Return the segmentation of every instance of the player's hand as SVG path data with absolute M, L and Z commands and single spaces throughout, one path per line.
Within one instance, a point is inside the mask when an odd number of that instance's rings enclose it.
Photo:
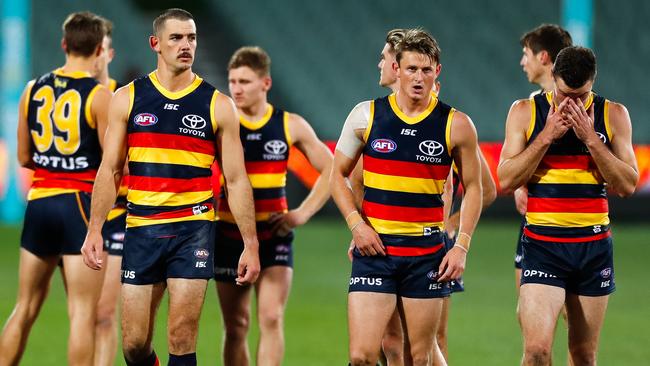
M 299 209 L 294 209 L 285 214 L 286 213 L 275 213 L 270 216 L 269 222 L 272 226 L 272 232 L 275 236 L 284 237 L 289 234 L 292 229 L 298 226 L 300 226 L 306 223 L 308 219 Z
M 517 211 L 523 216 L 526 214 L 527 208 L 527 201 L 528 197 L 526 188 L 521 187 L 514 191 L 514 197 Z
M 437 282 L 448 282 L 460 278 L 463 273 L 465 269 L 466 259 L 466 253 L 463 249 L 456 247 L 452 247 L 447 253 L 444 257 L 439 267 L 438 272 L 439 274 Z
M 350 243 L 347 253 L 348 257 L 351 263 L 353 260 L 353 252 L 355 247 L 354 240 L 351 240 Z
M 544 135 L 552 142 L 562 137 L 571 127 L 570 121 L 566 118 L 567 114 L 567 106 L 571 98 L 565 98 L 556 109 L 554 103 L 553 103 L 548 113 L 545 125 L 540 135 Z
M 353 240 L 356 247 L 362 256 L 374 256 L 379 255 L 386 256 L 385 248 L 378 234 L 368 225 L 363 221 L 352 230 Z
M 567 119 L 571 122 L 571 127 L 579 139 L 585 143 L 599 139 L 599 138 L 594 129 L 594 110 L 593 104 L 590 106 L 589 111 L 585 111 L 584 105 L 579 98 L 577 102 L 572 99 L 568 102 L 567 113 Z
M 239 260 L 238 265 L 236 283 L 241 286 L 246 285 L 253 284 L 256 280 L 260 272 L 259 249 L 259 243 L 255 246 L 245 245 Z
M 101 270 L 103 263 L 103 239 L 101 233 L 95 232 L 89 230 L 84 241 L 81 251 L 84 263 L 90 268 L 96 270 Z

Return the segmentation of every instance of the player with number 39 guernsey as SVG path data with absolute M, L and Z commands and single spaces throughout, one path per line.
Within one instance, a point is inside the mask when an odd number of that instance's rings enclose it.
M 104 274 L 84 267 L 80 253 L 89 216 L 90 195 L 101 159 L 102 149 L 101 144 L 106 126 L 110 92 L 92 77 L 97 60 L 102 54 L 102 42 L 105 32 L 103 20 L 94 13 L 72 13 L 64 22 L 62 46 L 66 54 L 66 65 L 28 83 L 20 102 L 18 124 L 18 157 L 21 165 L 34 170 L 33 184 L 27 196 L 28 201 L 21 240 L 18 301 L 0 337 L 0 365 L 17 365 L 25 348 L 29 332 L 47 295 L 52 274 L 61 261 L 67 289 L 70 326 L 68 353 L 68 365 L 93 364 L 95 314 L 101 288 L 92 285 L 101 282 Z

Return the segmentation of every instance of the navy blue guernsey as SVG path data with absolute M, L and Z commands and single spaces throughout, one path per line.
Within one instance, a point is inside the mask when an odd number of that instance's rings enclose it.
M 379 234 L 386 246 L 389 254 L 400 255 L 414 255 L 429 254 L 442 247 L 432 235 L 439 233 L 443 228 L 443 206 L 442 195 L 452 162 L 449 138 L 450 130 L 454 109 L 432 96 L 429 106 L 423 113 L 415 117 L 409 117 L 400 111 L 394 94 L 387 97 L 377 99 L 371 102 L 371 116 L 369 125 L 364 135 L 366 143 L 363 153 L 363 174 L 364 190 L 363 211 L 370 224 Z
M 91 107 L 94 96 L 101 85 L 86 72 L 78 72 L 64 73 L 60 68 L 36 79 L 26 95 L 25 108 L 27 123 L 31 136 L 31 148 L 35 169 L 32 187 L 28 196 L 30 200 L 55 194 L 80 191 L 91 192 L 96 173 L 101 161 L 101 149 L 97 135 L 96 124 L 92 117 Z
M 267 240 L 272 238 L 272 226 L 268 221 L 273 213 L 286 213 L 288 209 L 285 190 L 287 169 L 291 140 L 288 129 L 288 113 L 269 105 L 266 113 L 260 121 L 252 122 L 240 116 L 240 136 L 244 151 L 246 170 L 253 189 L 258 239 Z M 222 233 L 230 238 L 240 240 L 241 236 L 227 202 L 225 189 L 222 175 L 221 180 L 222 187 L 218 207 L 218 217 L 217 222 Z
M 128 120 L 128 146 L 129 172 L 128 209 L 127 226 L 131 227 L 191 220 L 214 220 L 213 197 L 211 179 L 211 168 L 216 152 L 216 122 L 214 114 L 214 106 L 218 91 L 198 76 L 186 89 L 176 92 L 170 92 L 159 84 L 155 72 L 136 80 L 129 84 L 132 104 Z
M 527 184 L 528 192 L 528 201 L 526 218 L 527 224 L 525 234 L 534 239 L 558 242 L 580 242 L 596 240 L 609 236 L 608 204 L 604 180 L 584 143 L 576 135 L 570 128 L 563 137 L 557 140 L 551 145 Z M 604 144 L 611 149 L 611 138 L 608 115 L 609 101 L 602 97 L 591 93 L 584 107 L 588 109 L 593 105 L 594 117 L 594 129 Z M 528 143 L 532 142 L 544 128 L 546 120 L 552 101 L 552 92 L 537 95 L 531 98 L 532 117 L 527 134 Z

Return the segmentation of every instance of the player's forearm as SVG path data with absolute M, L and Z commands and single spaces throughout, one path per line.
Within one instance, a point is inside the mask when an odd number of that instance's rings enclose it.
M 91 213 L 88 230 L 90 231 L 101 232 L 102 227 L 110 210 L 113 206 L 117 195 L 117 191 L 122 175 L 122 169 L 113 170 L 102 163 L 98 171 L 93 188 L 91 206 Z
M 232 213 L 240 232 L 245 246 L 258 245 L 255 221 L 255 215 L 252 189 L 249 181 L 245 175 L 227 181 L 228 193 L 228 203 Z
M 482 208 L 482 192 L 481 183 L 477 181 L 477 182 L 470 184 L 465 187 L 465 193 L 462 201 L 460 213 L 460 222 L 458 230 L 459 233 L 464 233 L 470 236 L 472 236 L 478 222 Z
M 502 190 L 508 194 L 512 193 L 518 188 L 524 185 L 530 180 L 546 152 L 551 145 L 551 141 L 543 138 L 540 134 L 525 150 L 513 157 L 505 160 L 500 163 L 497 169 L 497 174 L 499 181 Z
M 329 170 L 331 170 L 331 165 L 329 165 L 323 171 L 315 183 L 311 191 L 298 208 L 298 210 L 302 211 L 305 216 L 305 220 L 307 220 L 320 210 L 330 197 L 329 180 Z
M 631 166 L 618 158 L 599 140 L 592 142 L 586 144 L 596 165 L 600 173 L 608 184 L 619 196 L 624 197 L 630 196 L 634 193 L 639 177 L 638 172 Z
M 338 171 L 333 170 L 330 179 L 330 185 L 332 197 L 343 216 L 346 217 L 352 212 L 357 210 L 353 194 L 351 190 L 346 183 L 345 177 Z

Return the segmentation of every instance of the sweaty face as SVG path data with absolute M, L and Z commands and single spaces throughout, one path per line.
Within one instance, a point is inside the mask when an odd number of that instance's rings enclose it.
M 585 105 L 591 93 L 593 85 L 593 80 L 587 82 L 582 86 L 578 88 L 569 88 L 561 77 L 555 77 L 555 87 L 553 96 L 554 98 L 554 103 L 558 105 L 566 98 L 570 98 L 577 102 L 581 100 L 583 105 Z
M 174 71 L 183 71 L 192 67 L 197 43 L 196 27 L 193 20 L 189 20 L 167 19 L 161 28 L 158 35 L 154 36 L 158 41 L 154 46 L 154 50 L 158 52 L 166 64 Z
M 388 87 L 393 84 L 397 81 L 397 75 L 392 64 L 396 63 L 395 54 L 391 50 L 391 46 L 387 43 L 386 43 L 380 55 L 380 60 L 378 64 L 378 67 L 380 71 L 380 79 L 379 84 L 383 87 Z
M 541 60 L 541 52 L 534 54 L 532 50 L 525 46 L 522 50 L 523 54 L 519 64 L 523 67 L 523 71 L 526 73 L 528 81 L 531 83 L 539 83 L 544 74 L 544 66 Z
M 229 91 L 238 109 L 243 109 L 248 108 L 257 103 L 265 101 L 266 93 L 270 88 L 270 77 L 266 76 L 260 76 L 257 72 L 246 66 L 239 67 L 229 70 L 228 80 L 229 82 Z
M 397 71 L 400 85 L 400 93 L 405 93 L 408 98 L 415 100 L 421 100 L 425 98 L 429 98 L 441 66 L 425 54 L 409 51 L 405 51 L 402 55 Z

